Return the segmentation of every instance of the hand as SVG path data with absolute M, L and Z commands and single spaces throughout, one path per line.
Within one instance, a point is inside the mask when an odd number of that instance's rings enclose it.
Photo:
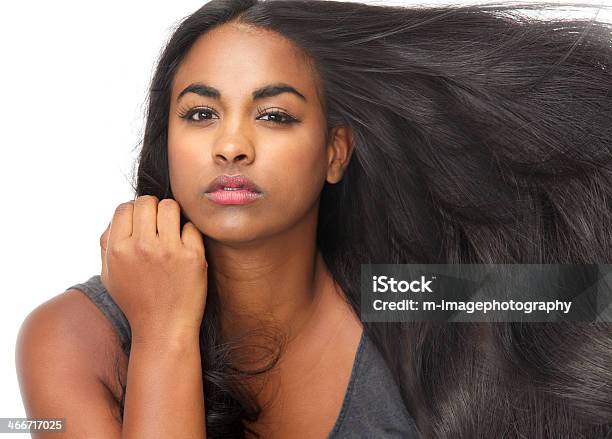
M 180 205 L 173 199 L 158 200 L 154 195 L 144 195 L 118 206 L 110 223 L 100 239 L 102 264 L 101 281 L 129 321 L 133 336 L 173 335 L 187 331 L 193 334 L 198 334 L 204 312 L 207 293 L 207 265 L 201 233 L 191 221 L 185 224 L 180 236 Z

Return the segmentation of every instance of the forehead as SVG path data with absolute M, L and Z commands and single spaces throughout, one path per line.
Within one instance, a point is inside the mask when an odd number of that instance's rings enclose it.
M 253 90 L 267 84 L 281 82 L 286 83 L 300 90 L 310 102 L 316 99 L 315 79 L 305 57 L 298 47 L 281 35 L 271 31 L 230 23 L 215 28 L 199 37 L 190 49 L 178 69 L 173 82 L 172 94 L 173 98 L 186 86 L 200 80 L 222 91 L 222 99 L 233 97 L 239 98 L 250 97 Z

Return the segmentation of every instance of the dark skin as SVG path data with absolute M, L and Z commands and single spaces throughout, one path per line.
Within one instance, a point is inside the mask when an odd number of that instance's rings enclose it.
M 325 182 L 338 183 L 350 158 L 350 143 L 346 127 L 338 128 L 332 145 L 325 146 L 324 132 L 325 124 L 312 73 L 296 50 L 289 42 L 275 34 L 236 25 L 225 25 L 201 37 L 192 48 L 176 74 L 173 84 L 168 133 L 169 170 L 172 190 L 185 215 L 204 235 L 210 278 L 215 280 L 221 293 L 224 324 L 230 333 L 242 333 L 254 324 L 252 316 L 274 319 L 293 336 L 311 325 L 307 312 L 313 301 L 313 291 L 329 288 L 330 278 L 315 247 L 316 228 L 320 194 Z M 201 196 L 201 192 L 214 177 L 223 174 L 246 174 L 265 193 L 263 198 L 251 204 L 236 206 L 219 205 Z M 289 92 L 253 101 L 251 92 L 266 84 L 284 83 L 292 86 L 304 96 L 305 100 Z M 184 88 L 197 81 L 218 89 L 222 97 L 215 99 L 188 92 L 176 103 L 177 96 Z M 288 120 L 290 116 L 298 120 L 290 124 L 275 124 L 272 120 Z M 190 121 L 180 117 L 194 108 L 200 112 L 188 114 Z
M 278 366 L 260 380 L 250 382 L 264 411 L 253 427 L 267 438 L 326 438 L 339 415 L 363 327 L 331 276 L 315 244 L 320 194 L 325 182 L 335 184 L 341 180 L 352 154 L 351 132 L 347 127 L 335 127 L 329 144 L 324 137 L 325 123 L 316 85 L 316 77 L 297 47 L 275 33 L 227 23 L 198 38 L 179 68 L 173 81 L 169 119 L 168 146 L 171 186 L 176 201 L 145 196 L 117 207 L 111 227 L 101 237 L 104 284 L 128 317 L 133 332 L 129 368 L 111 324 L 83 294 L 73 289 L 36 308 L 22 325 L 16 355 L 22 396 L 29 417 L 67 417 L 71 427 L 64 433 L 52 433 L 55 438 L 98 437 L 168 437 L 170 431 L 181 437 L 203 437 L 200 353 L 197 331 L 203 310 L 203 282 L 214 281 L 218 286 L 221 304 L 222 329 L 227 338 L 269 325 L 286 336 L 288 343 Z M 217 205 L 201 194 L 213 178 L 221 174 L 246 174 L 263 192 L 261 199 L 246 205 Z M 118 413 L 119 388 L 114 373 L 114 358 L 123 355 L 119 366 L 123 383 L 129 374 L 123 427 L 109 416 Z M 304 99 L 286 92 L 253 101 L 252 91 L 279 82 L 293 87 Z M 217 99 L 188 92 L 177 102 L 179 93 L 194 82 L 204 83 L 221 92 Z M 191 221 L 179 236 L 178 217 L 180 210 Z M 148 252 L 145 260 L 137 236 L 146 237 Z M 281 124 L 272 121 L 295 118 L 297 123 Z M 181 116 L 194 109 L 191 123 Z M 105 247 L 117 248 L 121 245 L 121 253 L 107 252 Z
M 261 403 L 271 403 L 256 428 L 272 437 L 300 437 L 307 431 L 313 433 L 307 437 L 325 437 L 331 429 L 340 409 L 362 328 L 327 269 L 315 244 L 320 194 L 325 182 L 335 184 L 341 180 L 352 153 L 350 131 L 345 127 L 335 128 L 331 143 L 326 144 L 324 115 L 317 91 L 316 78 L 297 48 L 277 34 L 228 23 L 202 36 L 192 48 L 177 72 L 173 83 L 168 134 L 169 167 L 172 190 L 185 215 L 204 235 L 209 278 L 217 282 L 222 305 L 223 329 L 229 335 L 242 334 L 264 322 L 271 322 L 289 337 L 289 343 L 277 371 L 263 390 Z M 264 193 L 264 198 L 248 205 L 223 206 L 202 198 L 200 193 L 214 177 L 222 173 L 248 175 Z M 253 101 L 252 92 L 264 85 L 282 83 L 293 86 L 305 99 L 287 92 Z M 189 85 L 197 82 L 212 86 L 220 92 L 220 99 L 187 92 L 177 104 L 177 95 Z M 292 118 L 298 121 L 290 124 L 275 124 L 273 120 L 288 120 Z M 187 122 L 181 115 L 190 117 L 194 122 Z

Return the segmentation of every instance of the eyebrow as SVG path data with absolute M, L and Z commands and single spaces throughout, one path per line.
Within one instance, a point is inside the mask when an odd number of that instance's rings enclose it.
M 264 86 L 253 91 L 252 96 L 253 100 L 276 96 L 283 93 L 290 93 L 295 95 L 304 101 L 307 101 L 304 95 L 293 87 L 285 83 L 276 83 Z M 215 99 L 219 99 L 221 97 L 221 93 L 215 88 L 200 82 L 192 83 L 179 93 L 176 100 L 177 102 L 185 95 L 189 93 L 194 93 L 198 95 Z

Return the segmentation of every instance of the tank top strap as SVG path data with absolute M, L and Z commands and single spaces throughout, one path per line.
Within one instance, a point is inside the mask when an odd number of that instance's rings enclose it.
M 76 289 L 84 293 L 100 310 L 111 322 L 120 339 L 123 351 L 129 355 L 131 344 L 131 331 L 128 320 L 123 312 L 112 298 L 112 297 L 101 281 L 101 275 L 94 275 L 84 282 L 75 284 L 65 290 Z

